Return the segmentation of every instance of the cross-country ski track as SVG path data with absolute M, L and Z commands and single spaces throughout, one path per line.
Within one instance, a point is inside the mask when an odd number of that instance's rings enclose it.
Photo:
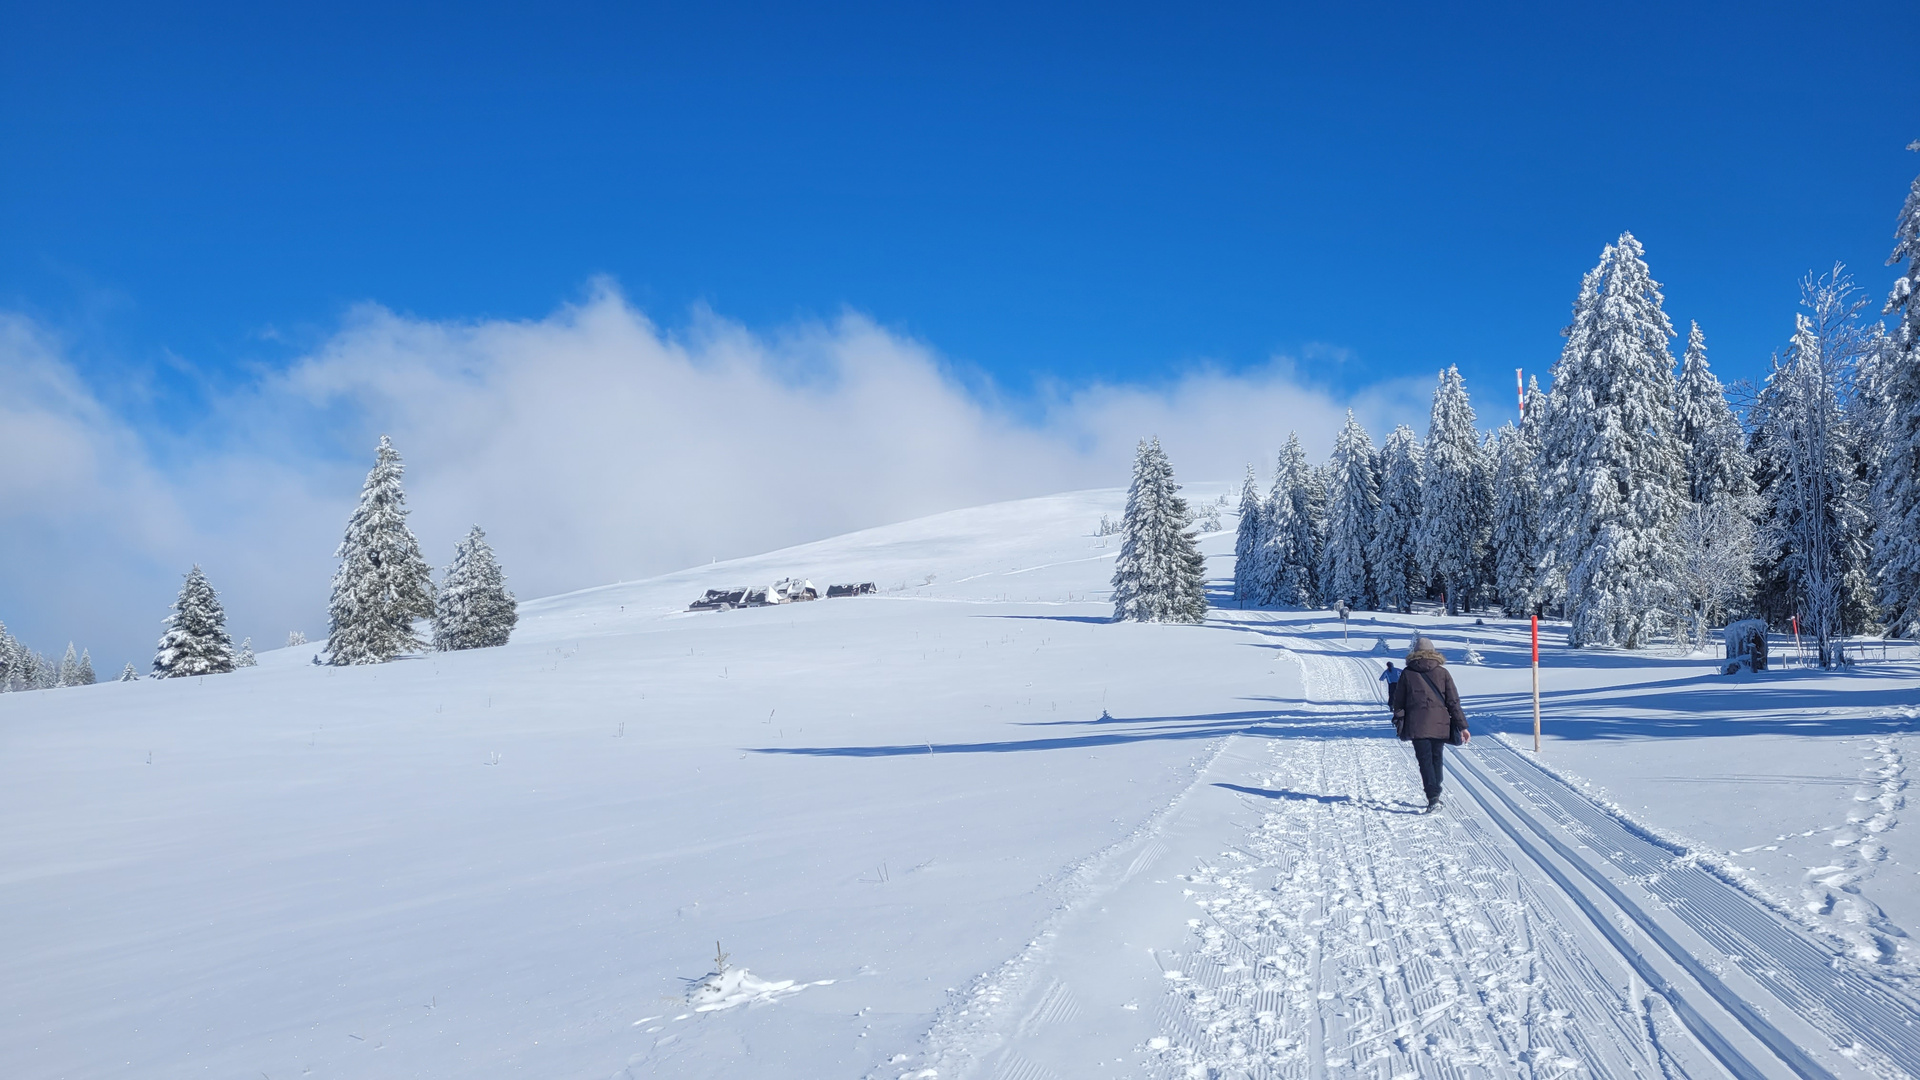
M 1425 814 L 1410 749 L 1390 736 L 1373 633 L 1350 644 L 1276 613 L 1215 611 L 1214 624 L 1255 636 L 1277 665 L 1295 665 L 1305 694 L 1224 739 L 1191 786 L 1131 838 L 1073 868 L 1060 911 L 1022 953 L 977 980 L 935 1025 L 926 1057 L 896 1075 L 1038 1080 L 1098 1074 L 1188 1077 L 1380 1077 L 1920 1076 L 1920 1006 L 1908 993 L 1707 868 L 1558 779 L 1494 732 L 1519 725 L 1473 712 L 1478 739 L 1448 752 L 1447 798 L 1438 813 Z M 1087 1050 L 1104 1044 L 1113 1056 L 1090 1062 Z

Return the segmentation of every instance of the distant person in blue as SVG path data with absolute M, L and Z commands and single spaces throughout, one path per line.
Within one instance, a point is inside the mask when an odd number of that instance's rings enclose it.
M 1389 694 L 1400 677 L 1401 673 L 1400 669 L 1396 668 L 1392 661 L 1388 661 L 1379 681 L 1385 682 L 1388 686 Z

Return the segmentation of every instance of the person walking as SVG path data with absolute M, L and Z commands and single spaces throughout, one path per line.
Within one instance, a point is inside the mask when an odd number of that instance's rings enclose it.
M 1389 687 L 1389 702 L 1400 738 L 1412 741 L 1430 813 L 1438 807 L 1442 793 L 1444 747 L 1449 744 L 1465 746 L 1471 737 L 1455 683 L 1444 666 L 1445 660 L 1429 639 L 1417 636 L 1407 654 L 1405 673 Z
M 1390 696 L 1393 686 L 1401 676 L 1401 672 L 1390 659 L 1386 664 L 1385 668 L 1378 680 L 1384 682 L 1388 685 L 1388 691 Z

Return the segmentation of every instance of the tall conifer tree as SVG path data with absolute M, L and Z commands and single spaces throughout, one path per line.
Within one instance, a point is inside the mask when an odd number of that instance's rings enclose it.
M 1258 492 L 1254 467 L 1249 463 L 1241 495 L 1235 546 L 1235 595 L 1242 605 L 1264 603 L 1264 584 L 1268 577 L 1261 570 L 1263 530 L 1266 518 L 1266 507 Z
M 1366 548 L 1373 535 L 1380 504 L 1379 482 L 1373 470 L 1374 449 L 1370 437 L 1349 410 L 1329 464 L 1330 494 L 1324 578 L 1325 599 L 1332 603 L 1350 602 L 1368 610 L 1376 607 Z
M 1536 556 L 1540 536 L 1539 427 L 1544 398 L 1535 381 L 1530 380 L 1519 426 L 1503 426 L 1495 443 L 1495 501 L 1491 544 L 1494 554 L 1494 577 L 1501 604 L 1511 618 L 1540 612 L 1541 592 Z
M 1479 439 L 1474 427 L 1475 416 L 1456 365 L 1442 373 L 1433 397 L 1423 470 L 1421 528 L 1416 531 L 1418 557 L 1424 574 L 1445 589 L 1447 613 L 1453 614 L 1471 602 L 1471 591 L 1479 573 L 1488 508 Z
M 434 611 L 429 567 L 406 523 L 407 511 L 401 483 L 404 467 L 389 438 L 383 435 L 357 505 L 336 555 L 341 561 L 333 580 L 329 612 L 328 655 L 334 665 L 380 663 L 423 646 L 413 627 L 415 620 L 431 618 Z
M 1876 517 L 1875 584 L 1892 634 L 1920 638 L 1920 177 L 1915 178 L 1900 212 L 1890 264 L 1907 263 L 1904 272 L 1895 281 L 1883 313 L 1894 316 L 1894 328 L 1881 345 L 1874 383 L 1879 455 L 1874 494 Z M 1920 140 L 1908 148 L 1920 150 Z
M 481 528 L 474 524 L 467 538 L 457 546 L 454 558 L 444 574 L 434 618 L 434 645 L 440 651 L 505 646 L 517 621 L 517 604 L 505 586 L 502 572 Z
M 1422 452 L 1413 430 L 1402 424 L 1392 432 L 1382 447 L 1380 468 L 1381 500 L 1368 553 L 1375 598 L 1382 610 L 1410 612 L 1413 601 L 1425 596 L 1424 579 L 1419 563 L 1416 540 L 1421 524 L 1422 501 L 1421 496 Z
M 1196 547 L 1194 534 L 1188 530 L 1189 512 L 1168 460 L 1157 439 L 1140 442 L 1122 525 L 1122 543 L 1113 578 L 1114 621 L 1195 623 L 1203 621 L 1207 607 L 1205 592 L 1205 560 Z
M 1837 639 L 1846 631 L 1850 607 L 1855 619 L 1864 614 L 1870 534 L 1856 429 L 1846 410 L 1858 364 L 1879 346 L 1857 317 L 1863 304 L 1841 267 L 1827 276 L 1803 282 L 1803 302 L 1811 314 L 1796 314 L 1796 331 L 1786 355 L 1777 359 L 1755 406 L 1756 446 L 1769 481 L 1765 494 L 1770 508 L 1763 535 L 1774 545 L 1792 609 L 1811 638 L 1822 667 L 1839 662 Z
M 1668 342 L 1674 335 L 1638 241 L 1624 232 L 1583 280 L 1566 343 L 1553 373 L 1542 451 L 1550 466 L 1543 503 L 1542 560 L 1555 592 L 1564 597 L 1571 644 L 1640 647 L 1665 620 L 1673 571 L 1672 542 L 1684 501 L 1685 464 L 1676 430 L 1674 366 Z
M 226 629 L 224 610 L 214 590 L 196 564 L 187 575 L 170 614 L 165 621 L 167 628 L 159 642 L 152 668 L 155 678 L 169 678 L 231 672 L 234 668 L 233 646 Z

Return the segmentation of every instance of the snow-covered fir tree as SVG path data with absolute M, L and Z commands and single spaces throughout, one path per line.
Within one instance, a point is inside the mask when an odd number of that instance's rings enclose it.
M 1380 457 L 1380 503 L 1368 552 L 1374 596 L 1381 610 L 1410 612 L 1413 601 L 1424 596 L 1425 592 L 1416 539 L 1421 529 L 1421 499 L 1422 450 L 1411 428 L 1400 424 L 1386 439 Z
M 1915 178 L 1900 212 L 1891 264 L 1906 263 L 1904 272 L 1895 281 L 1882 314 L 1894 316 L 1892 332 L 1880 343 L 1871 395 L 1876 415 L 1875 444 L 1879 452 L 1874 486 L 1875 532 L 1875 585 L 1891 634 L 1920 639 L 1920 177 Z M 1908 148 L 1920 150 L 1920 140 Z
M 4 623 L 0 623 L 0 693 L 10 692 L 14 689 L 20 646 L 12 637 Z
M 74 643 L 70 642 L 59 666 L 56 685 L 63 688 L 78 685 L 79 659 Z
M 133 682 L 138 680 L 139 676 L 137 671 L 133 663 L 128 662 L 123 669 L 118 681 L 123 682 Z
M 98 681 L 90 656 L 90 650 L 83 649 L 77 668 L 74 685 L 84 686 L 93 685 Z
M 434 611 L 430 570 L 409 527 L 401 481 L 404 467 L 388 436 L 381 436 L 376 462 L 369 474 L 336 555 L 341 561 L 332 582 L 327 652 L 332 665 L 381 663 L 423 646 L 413 627 L 416 620 L 431 618 Z
M 234 666 L 233 647 L 226 630 L 224 611 L 213 588 L 197 565 L 190 570 L 168 617 L 164 621 L 168 627 L 159 642 L 152 668 L 153 675 L 158 678 L 191 676 L 230 672 Z
M 1368 434 L 1349 410 L 1328 466 L 1329 480 L 1328 522 L 1323 575 L 1323 595 L 1328 602 L 1336 604 L 1344 602 L 1368 609 L 1377 608 L 1367 555 L 1380 502 L 1378 478 L 1374 474 L 1374 447 Z
M 1268 500 L 1268 516 L 1262 562 L 1269 579 L 1263 603 L 1302 607 L 1312 605 L 1317 595 L 1315 575 L 1318 558 L 1312 489 L 1315 479 L 1296 433 L 1290 433 L 1288 443 L 1279 456 L 1274 484 Z
M 1539 426 L 1545 399 L 1535 380 L 1529 380 L 1519 426 L 1503 425 L 1494 443 L 1494 506 L 1490 536 L 1494 584 L 1505 612 L 1514 617 L 1540 613 L 1543 599 L 1535 556 L 1539 545 L 1540 493 Z
M 1745 448 L 1746 436 L 1728 401 L 1723 387 L 1708 365 L 1703 333 L 1697 323 L 1692 322 L 1676 388 L 1676 428 L 1684 454 L 1687 479 L 1686 499 L 1692 503 L 1709 504 L 1730 498 L 1747 508 L 1754 493 L 1753 464 Z
M 1331 478 L 1330 469 L 1324 465 L 1309 465 L 1308 470 L 1308 482 L 1305 489 L 1307 514 L 1312 540 L 1314 594 L 1317 602 L 1324 602 L 1325 585 L 1323 572 L 1326 562 L 1326 549 L 1330 526 Z
M 444 573 L 434 616 L 434 646 L 441 650 L 458 650 L 505 645 L 517 621 L 516 601 L 504 584 L 504 576 L 481 528 L 474 524 L 467 538 L 458 545 L 453 560 Z
M 1476 505 L 1476 547 L 1480 557 L 1475 569 L 1471 593 L 1474 604 L 1482 607 L 1498 599 L 1498 573 L 1496 553 L 1492 544 L 1492 532 L 1497 500 L 1494 484 L 1498 447 L 1494 432 L 1488 431 L 1481 436 L 1473 467 L 1473 492 Z
M 1123 519 L 1122 541 L 1112 581 L 1115 621 L 1195 623 L 1203 620 L 1207 607 L 1205 592 L 1205 560 L 1197 548 L 1193 534 L 1184 528 L 1189 516 L 1186 500 L 1180 496 L 1170 463 L 1157 438 L 1140 442 Z
M 1271 577 L 1262 571 L 1261 558 L 1267 513 L 1265 504 L 1258 491 L 1254 467 L 1249 463 L 1241 495 L 1235 545 L 1235 595 L 1242 605 L 1264 603 L 1265 584 Z
M 1599 264 L 1584 277 L 1548 397 L 1541 452 L 1548 467 L 1543 488 L 1540 560 L 1550 589 L 1565 604 L 1570 644 L 1641 647 L 1668 618 L 1673 572 L 1673 538 L 1684 503 L 1685 464 L 1676 429 L 1671 325 L 1637 239 L 1624 232 L 1616 244 L 1604 248 Z
M 1830 274 L 1803 282 L 1803 302 L 1809 313 L 1796 314 L 1796 330 L 1786 354 L 1778 357 L 1754 408 L 1756 454 L 1760 457 L 1769 512 L 1763 535 L 1776 555 L 1778 571 L 1804 632 L 1810 635 L 1821 667 L 1839 663 L 1838 639 L 1845 633 L 1850 599 L 1857 610 L 1868 586 L 1869 518 L 1856 435 L 1845 411 L 1858 365 L 1878 344 L 1858 316 L 1864 304 L 1843 269 L 1837 266 Z
M 1479 438 L 1474 427 L 1475 417 L 1457 367 L 1451 365 L 1441 376 L 1433 396 L 1428 436 L 1424 448 L 1420 526 L 1415 532 L 1418 561 L 1426 577 L 1444 588 L 1448 615 L 1470 607 L 1473 587 L 1479 572 L 1488 509 L 1485 499 L 1486 478 L 1481 473 Z
M 1683 516 L 1677 549 L 1681 565 L 1680 591 L 1692 618 L 1695 649 L 1703 648 L 1708 624 L 1716 618 L 1729 618 L 1746 612 L 1754 586 L 1755 538 L 1754 520 L 1762 509 L 1756 496 L 1753 461 L 1746 448 L 1747 436 L 1733 412 L 1724 389 L 1707 362 L 1704 336 L 1697 322 L 1691 324 L 1676 389 L 1676 425 L 1685 460 L 1687 510 Z
M 235 668 L 257 666 L 257 659 L 251 647 L 251 637 L 244 639 L 235 657 Z

